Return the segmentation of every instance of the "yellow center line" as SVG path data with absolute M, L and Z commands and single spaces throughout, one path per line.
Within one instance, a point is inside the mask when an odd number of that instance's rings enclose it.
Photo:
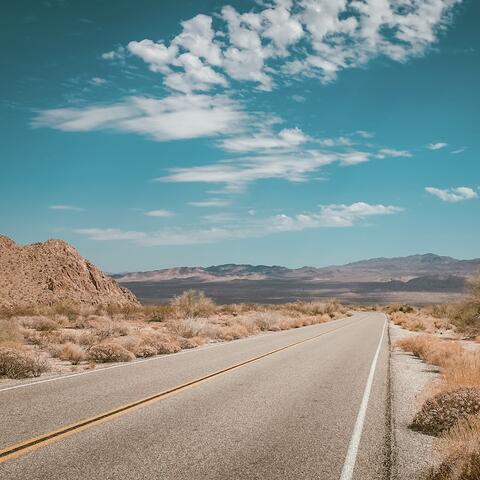
M 346 327 L 356 322 L 356 320 L 347 324 L 321 333 L 303 340 L 298 341 L 230 366 L 158 393 L 103 413 L 63 427 L 57 430 L 52 431 L 8 447 L 0 451 L 0 463 L 17 458 L 27 453 L 37 449 L 51 444 L 69 436 L 125 414 L 138 408 L 169 397 L 187 389 L 205 382 L 213 378 L 242 367 L 264 358 L 285 350 L 291 348 Z

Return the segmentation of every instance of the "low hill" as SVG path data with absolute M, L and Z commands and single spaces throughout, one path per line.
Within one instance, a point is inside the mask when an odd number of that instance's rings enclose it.
M 62 240 L 49 240 L 43 243 L 36 243 L 29 245 L 19 245 L 6 236 L 0 236 L 0 308 L 28 307 L 64 303 L 79 304 L 129 306 L 137 305 L 138 301 L 133 293 L 127 289 L 119 286 L 117 282 L 102 272 L 90 262 L 82 257 L 76 249 Z

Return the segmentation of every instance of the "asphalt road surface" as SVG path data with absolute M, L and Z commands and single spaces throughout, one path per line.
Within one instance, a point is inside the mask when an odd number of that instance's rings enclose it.
M 130 479 L 223 479 L 279 479 L 364 480 L 388 478 L 390 454 L 388 344 L 384 314 L 360 313 L 337 321 L 210 346 L 91 372 L 21 385 L 14 388 L 0 386 L 0 474 L 1 480 Z

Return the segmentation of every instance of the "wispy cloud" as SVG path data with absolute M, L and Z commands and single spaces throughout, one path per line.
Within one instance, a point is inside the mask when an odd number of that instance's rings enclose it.
M 78 108 L 64 108 L 42 111 L 32 122 L 33 127 L 48 127 L 66 131 L 110 130 L 135 133 L 144 135 L 158 141 L 162 141 L 203 137 L 236 132 L 245 124 L 247 116 L 240 105 L 236 102 L 222 95 L 213 96 L 203 95 L 173 95 L 161 99 L 141 97 L 130 97 L 119 103 Z
M 225 184 L 228 191 L 240 191 L 248 184 L 262 179 L 281 178 L 293 182 L 304 181 L 308 179 L 308 174 L 335 162 L 343 166 L 350 166 L 366 162 L 375 158 L 410 156 L 410 152 L 386 149 L 377 152 L 371 153 L 359 150 L 341 151 L 299 150 L 291 152 L 240 157 L 233 159 L 225 160 L 215 164 L 171 169 L 168 175 L 154 179 L 163 182 L 186 183 L 192 182 Z
M 464 147 L 451 151 L 452 155 L 453 153 L 454 155 L 463 153 L 467 148 L 468 147 Z
M 298 128 L 288 129 L 287 128 L 282 130 L 277 134 L 270 133 L 256 134 L 249 136 L 245 136 L 229 138 L 223 141 L 221 145 L 225 150 L 235 152 L 242 152 L 264 150 L 285 149 L 289 149 L 297 147 L 309 141 L 309 137 Z
M 58 205 L 53 205 L 49 206 L 49 209 L 53 210 L 66 211 L 78 211 L 76 212 L 84 211 L 84 208 L 83 208 L 76 206 L 61 204 L 56 204 Z
M 164 230 L 152 232 L 132 231 L 125 231 L 113 228 L 102 229 L 98 228 L 90 228 L 76 229 L 76 233 L 82 234 L 93 240 L 105 241 L 112 240 L 130 240 L 144 246 L 187 245 L 213 243 L 227 240 L 260 237 L 280 233 L 301 231 L 306 229 L 323 228 L 341 228 L 352 227 L 369 217 L 388 215 L 399 213 L 404 209 L 394 206 L 388 206 L 380 204 L 370 204 L 363 202 L 358 202 L 350 205 L 336 204 L 319 206 L 319 211 L 315 213 L 304 213 L 291 216 L 284 214 L 277 215 L 265 218 L 258 218 L 251 215 L 247 218 L 232 219 L 230 215 L 224 214 L 211 215 L 206 220 L 217 225 L 208 228 L 188 229 L 181 228 Z
M 211 198 L 201 201 L 196 201 L 188 202 L 189 205 L 195 207 L 201 208 L 216 207 L 225 207 L 230 205 L 232 203 L 228 200 L 216 198 Z
M 144 215 L 152 217 L 158 217 L 162 218 L 171 217 L 175 214 L 173 212 L 165 209 L 156 209 L 158 210 L 153 210 L 144 212 Z
M 439 150 L 444 148 L 448 146 L 448 143 L 440 142 L 436 143 L 431 143 L 427 145 L 427 148 L 431 150 Z
M 426 187 L 425 190 L 430 194 L 446 202 L 458 202 L 478 198 L 478 193 L 470 187 L 461 187 L 446 189 L 441 189 L 433 187 Z

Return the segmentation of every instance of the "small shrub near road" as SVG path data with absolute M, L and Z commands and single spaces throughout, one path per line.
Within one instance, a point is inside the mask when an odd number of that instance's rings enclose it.
M 421 409 L 416 414 L 411 425 L 412 429 L 417 430 L 430 435 L 438 435 L 450 429 L 460 420 L 470 415 L 476 414 L 480 413 L 480 389 L 476 388 L 461 388 L 456 390 L 440 392 L 431 398 L 426 400 Z
M 37 377 L 48 370 L 48 363 L 38 355 L 29 351 L 5 347 L 0 347 L 0 376 L 15 379 L 31 377 Z
M 84 350 L 80 346 L 72 342 L 68 342 L 64 344 L 59 353 L 58 356 L 61 360 L 69 361 L 73 365 L 77 365 L 86 359 L 86 354 Z
M 99 363 L 116 362 L 127 362 L 132 360 L 135 358 L 134 354 L 130 352 L 122 346 L 116 343 L 112 342 L 105 342 L 92 346 L 89 351 L 89 358 Z

